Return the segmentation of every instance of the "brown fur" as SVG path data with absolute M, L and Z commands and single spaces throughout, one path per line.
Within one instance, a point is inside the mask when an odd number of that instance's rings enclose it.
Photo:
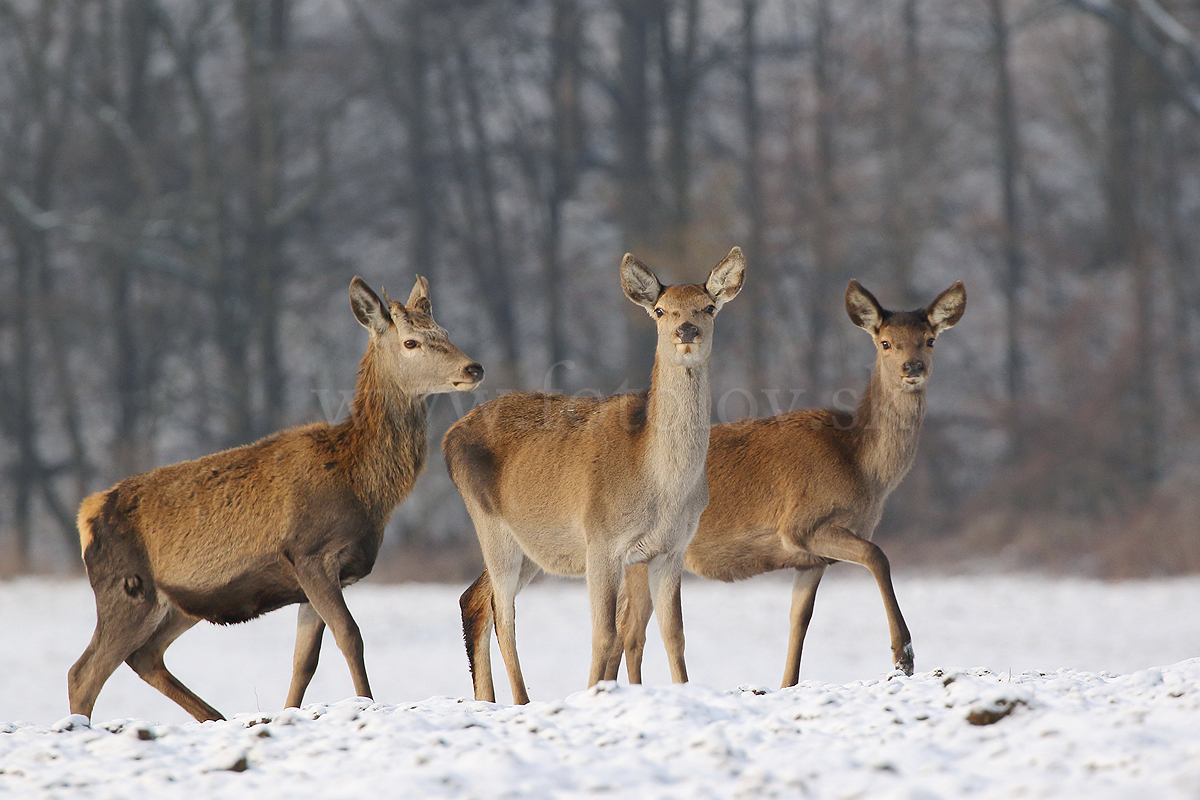
M 426 393 L 475 386 L 483 371 L 454 347 L 428 314 L 427 285 L 419 278 L 408 307 L 390 301 L 386 308 L 358 277 L 351 285 L 352 306 L 372 336 L 361 364 L 351 414 L 338 425 L 316 423 L 286 430 L 251 444 L 133 476 L 83 501 L 78 520 L 84 561 L 97 599 L 97 630 L 90 645 L 69 673 L 71 712 L 90 716 L 97 693 L 121 660 L 199 719 L 218 719 L 221 715 L 185 688 L 163 666 L 162 653 L 175 637 L 202 618 L 220 624 L 239 623 L 288 604 L 302 603 L 290 705 L 298 705 L 310 680 L 324 624 L 328 623 L 348 661 L 359 695 L 371 696 L 361 655 L 361 637 L 340 592 L 372 570 L 390 512 L 408 495 L 426 460 Z M 420 341 L 420 347 L 406 348 L 403 341 Z
M 472 517 L 488 569 L 462 596 L 464 633 L 477 700 L 495 701 L 490 664 L 490 633 L 494 624 L 516 704 L 528 701 L 515 646 L 514 598 L 539 570 L 566 575 L 587 575 L 592 615 L 593 643 L 589 685 L 605 678 L 614 652 L 619 652 L 615 615 L 621 570 L 629 563 L 647 562 L 659 586 L 652 602 L 660 611 L 674 681 L 686 680 L 679 592 L 683 550 L 708 499 L 704 467 L 710 416 L 708 365 L 714 314 L 740 290 L 745 262 L 736 247 L 701 286 L 662 286 L 654 275 L 628 255 L 622 265 L 622 283 L 627 295 L 657 319 L 659 337 L 650 391 L 602 398 L 581 398 L 535 393 L 510 393 L 473 410 L 449 430 L 442 444 L 448 467 Z
M 911 639 L 894 598 L 886 556 L 870 541 L 886 500 L 912 466 L 925 409 L 925 387 L 933 362 L 928 341 L 959 320 L 965 305 L 965 291 L 958 282 L 924 310 L 898 313 L 885 311 L 853 280 L 846 293 L 852 319 L 872 333 L 877 345 L 877 359 L 869 382 L 854 416 L 828 409 L 807 409 L 777 416 L 712 426 L 707 462 L 711 499 L 685 555 L 686 569 L 709 579 L 735 581 L 778 569 L 798 570 L 793 599 L 791 639 L 783 686 L 796 684 L 802 644 L 820 575 L 828 564 L 841 560 L 863 564 L 873 571 L 887 607 L 896 667 L 912 674 Z M 640 683 L 640 661 L 650 609 L 644 576 L 631 566 L 622 595 L 620 614 L 630 681 Z
M 490 672 L 490 653 L 478 647 L 479 638 L 485 633 L 485 626 L 491 627 L 493 616 L 493 592 L 486 568 L 479 577 L 460 595 L 460 604 L 464 641 L 467 653 L 470 672 L 474 676 L 483 666 L 480 662 L 480 658 L 486 658 L 488 671 Z

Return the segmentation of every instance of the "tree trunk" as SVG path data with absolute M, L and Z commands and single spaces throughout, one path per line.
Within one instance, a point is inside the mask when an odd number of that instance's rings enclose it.
M 240 402 L 252 404 L 236 413 L 251 425 L 246 438 L 257 438 L 280 428 L 285 420 L 286 381 L 278 337 L 280 303 L 276 296 L 285 279 L 283 230 L 272 214 L 280 207 L 284 153 L 282 113 L 274 88 L 279 81 L 280 61 L 287 55 L 290 0 L 271 0 L 265 7 L 254 0 L 239 0 L 239 22 L 243 41 L 245 117 L 247 121 L 247 152 L 250 166 L 246 191 L 246 205 L 249 211 L 244 237 L 241 268 L 246 274 L 241 286 L 245 331 L 258 353 L 257 369 L 246 375 L 261 386 L 262 406 L 256 414 L 252 393 L 237 393 Z
M 1106 162 L 1107 238 L 1104 244 L 1106 260 L 1117 267 L 1131 271 L 1134 290 L 1131 329 L 1135 331 L 1130 379 L 1132 408 L 1130 428 L 1133 484 L 1141 492 L 1147 492 L 1157 478 L 1158 422 L 1157 398 L 1154 385 L 1156 354 L 1154 337 L 1153 280 L 1152 265 L 1145 252 L 1138 215 L 1141 166 L 1139 156 L 1142 151 L 1139 134 L 1141 122 L 1140 93 L 1145 87 L 1144 65 L 1126 35 L 1112 28 L 1109 32 L 1109 117 Z M 1126 13 L 1131 10 L 1130 0 L 1117 0 Z
M 479 76 L 471 58 L 468 46 L 460 42 L 457 53 L 461 88 L 467 111 L 467 127 L 471 132 L 474 145 L 468 179 L 462 191 L 475 193 L 483 226 L 470 234 L 482 237 L 482 246 L 476 249 L 482 258 L 481 269 L 489 277 L 487 296 L 507 360 L 514 375 L 519 375 L 522 358 L 521 340 L 514 311 L 513 284 L 503 236 L 496 182 L 493 173 L 490 136 L 484 123 L 484 111 L 478 85 Z
M 695 62 L 700 13 L 699 0 L 684 0 L 683 40 L 676 49 L 672 28 L 672 3 L 661 0 L 653 5 L 657 11 L 660 45 L 660 73 L 667 124 L 666 171 L 671 194 L 670 217 L 666 225 L 666 245 L 669 256 L 682 268 L 686 263 L 688 252 L 688 239 L 692 216 L 691 201 L 692 160 L 691 155 L 692 119 L 692 101 L 697 79 Z
M 770 261 L 764 247 L 765 210 L 761 172 L 762 151 L 761 116 L 758 94 L 756 67 L 760 56 L 757 39 L 756 22 L 759 5 L 758 0 L 742 0 L 742 60 L 740 73 L 745 131 L 744 198 L 747 227 L 746 251 L 755 268 L 755 279 L 750 285 L 754 308 L 746 317 L 748 321 L 747 342 L 749 356 L 747 364 L 749 390 L 756 391 L 767 387 L 768 353 L 773 349 L 768 346 L 769 336 L 768 326 L 771 319 L 773 283 Z
M 1021 148 L 1011 76 L 1010 55 L 1010 31 L 1006 18 L 1005 0 L 989 0 L 993 38 L 993 54 L 996 79 L 996 118 L 999 178 L 1001 193 L 1002 217 L 1001 239 L 1005 268 L 1003 291 L 1005 299 L 1006 367 L 1007 409 L 1010 457 L 1017 460 L 1023 453 L 1022 414 L 1025 389 L 1024 362 L 1019 335 L 1023 328 L 1021 296 L 1024 280 L 1024 256 L 1021 245 L 1021 212 L 1017 184 L 1021 167 Z
M 13 523 L 15 539 L 14 558 L 15 572 L 26 572 L 31 566 L 32 534 L 32 508 L 33 490 L 38 479 L 39 461 L 36 451 L 37 417 L 34 411 L 34 337 L 32 312 L 34 308 L 33 254 L 25 236 L 18 232 L 14 242 L 17 277 L 12 313 L 14 332 L 14 374 L 13 419 L 17 450 L 17 459 L 11 470 L 15 494 L 13 509 Z
M 619 40 L 619 75 L 615 134 L 618 154 L 618 217 L 626 251 L 637 253 L 657 249 L 656 231 L 661 230 L 655 202 L 650 161 L 650 138 L 649 95 L 647 79 L 647 58 L 650 24 L 648 4 L 641 0 L 616 0 L 620 17 Z
M 554 367 L 565 360 L 567 353 L 563 323 L 563 313 L 568 301 L 562 286 L 564 266 L 561 262 L 562 218 L 563 203 L 575 192 L 580 157 L 583 146 L 583 118 L 581 100 L 582 69 L 579 56 L 583 34 L 583 21 L 577 0 L 554 0 L 551 46 L 551 71 L 548 89 L 551 100 L 551 126 L 549 191 L 546 196 L 546 222 L 542 258 L 543 273 L 546 290 L 547 381 L 552 380 Z
M 813 60 L 812 65 L 817 105 L 815 123 L 815 163 L 817 195 L 814 212 L 814 265 L 810 288 L 808 313 L 809 327 L 809 345 L 807 355 L 807 369 L 810 388 L 816 392 L 823 384 L 823 341 L 828 322 L 826 313 L 828 277 L 838 272 L 839 252 L 836 223 L 839 201 L 835 179 L 835 144 L 834 82 L 831 73 L 831 23 L 830 0 L 816 0 L 815 7 Z

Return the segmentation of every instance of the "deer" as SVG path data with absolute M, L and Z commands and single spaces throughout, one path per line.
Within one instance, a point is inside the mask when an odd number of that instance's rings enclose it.
M 387 519 L 411 491 L 427 456 L 427 395 L 475 389 L 483 378 L 483 368 L 460 351 L 433 318 L 427 280 L 419 276 L 406 304 L 380 297 L 357 275 L 349 288 L 352 311 L 369 336 L 349 414 L 340 424 L 317 422 L 285 430 L 249 444 L 133 476 L 83 500 L 77 519 L 83 559 L 96 602 L 97 624 L 89 645 L 67 674 L 71 712 L 90 718 L 99 691 L 121 662 L 201 722 L 225 717 L 186 687 L 164 665 L 164 650 L 201 619 L 223 625 L 243 622 L 290 604 L 300 604 L 288 707 L 299 706 L 317 666 L 323 630 L 328 626 L 347 661 L 357 695 L 372 698 L 364 661 L 362 635 L 345 602 L 342 589 L 370 573 L 380 549 Z
M 962 319 L 967 293 L 959 280 L 923 309 L 897 312 L 885 310 L 871 293 L 851 279 L 844 299 L 851 322 L 870 333 L 876 346 L 876 357 L 868 384 L 853 415 L 834 409 L 803 409 L 776 416 L 713 425 L 706 462 L 712 499 L 683 558 L 686 570 L 703 578 L 732 582 L 775 570 L 794 569 L 789 638 L 782 687 L 797 685 L 804 638 L 813 612 L 816 590 L 827 566 L 840 561 L 862 565 L 871 572 L 882 596 L 889 627 L 894 668 L 911 676 L 915 661 L 911 638 L 896 598 L 887 557 L 871 540 L 887 499 L 913 465 L 926 408 L 926 391 L 932 370 L 933 347 L 939 335 Z M 629 683 L 640 683 L 647 624 L 652 611 L 646 571 L 635 564 L 627 570 L 619 602 L 619 621 Z M 615 677 L 622 653 L 617 648 L 609 673 Z
M 654 364 L 649 391 L 603 397 L 575 397 L 533 392 L 510 392 L 475 408 L 447 430 L 442 446 L 449 472 L 473 521 L 486 569 L 460 598 L 464 637 L 476 700 L 495 702 L 490 655 L 490 632 L 495 629 L 515 705 L 530 702 L 516 650 L 515 596 L 540 572 L 586 578 L 592 626 L 592 652 L 588 687 L 604 678 L 617 638 L 616 607 L 622 572 L 629 563 L 645 563 L 653 608 L 658 613 L 673 682 L 687 682 L 681 597 L 682 555 L 709 500 L 705 463 L 711 420 L 709 368 L 715 316 L 743 287 L 745 259 L 735 246 L 700 285 L 662 285 L 652 271 L 628 253 L 619 267 L 626 297 L 647 311 L 658 327 Z

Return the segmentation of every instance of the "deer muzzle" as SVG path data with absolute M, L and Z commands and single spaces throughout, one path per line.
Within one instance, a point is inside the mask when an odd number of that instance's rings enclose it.
M 453 382 L 454 388 L 460 391 L 467 391 L 473 389 L 482 381 L 484 374 L 484 369 L 478 362 L 472 362 L 463 368 L 463 380 Z
M 675 333 L 679 344 L 694 344 L 700 333 L 699 328 L 691 322 L 685 322 L 676 329 Z

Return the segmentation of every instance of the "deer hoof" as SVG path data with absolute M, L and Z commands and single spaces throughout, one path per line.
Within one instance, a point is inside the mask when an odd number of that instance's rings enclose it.
M 914 652 L 911 642 L 905 644 L 901 650 L 894 653 L 894 668 L 901 671 L 907 676 L 912 676 L 914 669 Z

